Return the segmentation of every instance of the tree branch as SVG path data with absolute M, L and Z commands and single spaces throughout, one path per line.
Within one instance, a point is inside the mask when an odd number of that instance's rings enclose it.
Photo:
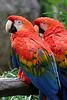
M 4 96 L 8 96 L 21 95 L 31 95 L 29 94 L 34 95 L 32 94 L 37 95 L 38 95 L 38 89 L 35 88 L 32 84 L 28 85 L 21 81 L 20 79 L 16 78 L 0 78 L 0 97 Z

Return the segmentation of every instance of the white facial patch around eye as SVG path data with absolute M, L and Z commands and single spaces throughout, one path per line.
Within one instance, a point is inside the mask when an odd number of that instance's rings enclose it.
M 16 20 L 14 21 L 14 25 L 18 31 L 19 30 L 22 28 L 23 24 L 20 20 Z
M 40 26 L 45 32 L 47 30 L 48 26 L 47 24 L 41 23 L 40 22 Z

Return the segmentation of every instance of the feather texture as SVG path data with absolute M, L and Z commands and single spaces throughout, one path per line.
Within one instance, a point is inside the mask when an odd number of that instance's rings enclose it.
M 47 30 L 43 33 L 42 38 L 46 41 L 47 41 L 50 47 L 53 52 L 57 63 L 59 75 L 62 87 L 63 92 L 63 96 L 64 100 L 66 100 L 67 96 L 66 93 L 67 95 L 67 84 L 66 86 L 67 82 L 67 30 L 64 29 L 64 25 L 58 21 L 51 18 L 45 17 L 40 17 L 42 18 L 38 18 L 34 20 L 34 23 L 38 25 L 40 28 L 40 24 L 44 25 L 43 26 L 44 31 L 45 29 L 45 25 L 47 25 Z
M 24 72 L 35 86 L 40 90 L 43 95 L 45 95 L 51 99 L 49 100 L 54 100 L 54 96 L 57 95 L 60 87 L 60 85 L 57 69 L 56 63 L 52 52 L 49 46 L 45 41 L 40 38 L 34 29 L 33 25 L 27 20 L 25 20 L 25 18 L 18 16 L 11 16 L 7 18 L 9 19 L 7 20 L 11 20 L 15 25 L 15 21 L 13 20 L 20 20 L 22 24 L 22 28 L 18 31 L 16 31 L 16 27 L 14 25 L 15 30 L 12 30 L 14 33 L 11 34 L 11 45 L 14 50 L 15 51 L 17 56 L 19 59 L 19 64 L 22 69 Z
M 27 37 L 23 37 L 21 38 L 17 37 L 14 41 L 13 40 L 14 44 L 13 46 L 16 52 L 19 57 L 20 65 L 23 70 L 25 73 L 30 79 L 36 87 L 40 89 L 40 91 L 41 91 L 48 96 L 51 96 L 51 94 L 56 94 L 58 92 L 59 86 L 58 76 L 56 68 L 56 64 L 54 60 L 52 52 L 50 53 L 48 53 L 48 49 L 46 49 L 45 45 L 44 47 L 40 46 L 43 44 L 41 42 L 41 45 L 37 42 L 32 38 L 32 39 Z M 24 64 L 24 68 L 23 66 Z M 45 43 L 46 45 L 46 42 Z

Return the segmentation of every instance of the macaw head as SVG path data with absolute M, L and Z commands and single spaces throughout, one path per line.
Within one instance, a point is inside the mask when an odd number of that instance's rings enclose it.
M 57 33 L 58 30 L 64 30 L 64 25 L 57 20 L 53 19 L 54 18 L 44 17 L 39 17 L 41 18 L 37 18 L 33 21 L 35 30 L 36 30 L 43 34 L 44 32 L 45 35 L 50 34 L 52 33 L 50 32 Z M 46 32 L 46 33 L 45 34 L 45 32 Z
M 31 21 L 30 23 L 27 19 L 23 18 L 25 17 L 12 15 L 7 18 L 6 28 L 6 32 L 15 33 L 24 29 L 26 29 L 34 32 L 35 31 L 32 24 L 31 25 Z

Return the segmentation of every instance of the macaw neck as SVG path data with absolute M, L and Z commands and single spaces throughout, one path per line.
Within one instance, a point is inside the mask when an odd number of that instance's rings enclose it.
M 51 27 L 49 27 L 46 31 L 46 33 L 45 31 L 43 37 L 45 37 L 56 34 L 61 33 L 65 30 L 63 27 L 57 26 L 58 27 L 54 26 L 56 27 L 53 26 Z
M 23 31 L 19 31 L 14 34 L 11 34 L 11 40 L 13 44 L 14 39 L 18 38 L 22 39 L 23 38 L 30 38 L 31 39 L 39 45 L 44 49 L 46 49 L 50 54 L 51 52 L 51 51 L 48 45 L 44 40 L 43 38 L 43 40 L 37 35 L 39 34 L 35 32 L 37 31 L 33 32 L 29 31 L 21 32 Z M 45 45 L 44 46 L 44 44 L 45 44 Z
M 15 33 L 12 33 L 11 36 L 11 40 L 13 40 L 18 37 L 21 38 L 27 37 L 28 38 L 34 38 L 32 39 L 38 38 L 38 35 L 35 31 L 31 30 L 33 31 L 27 30 L 21 30 Z

